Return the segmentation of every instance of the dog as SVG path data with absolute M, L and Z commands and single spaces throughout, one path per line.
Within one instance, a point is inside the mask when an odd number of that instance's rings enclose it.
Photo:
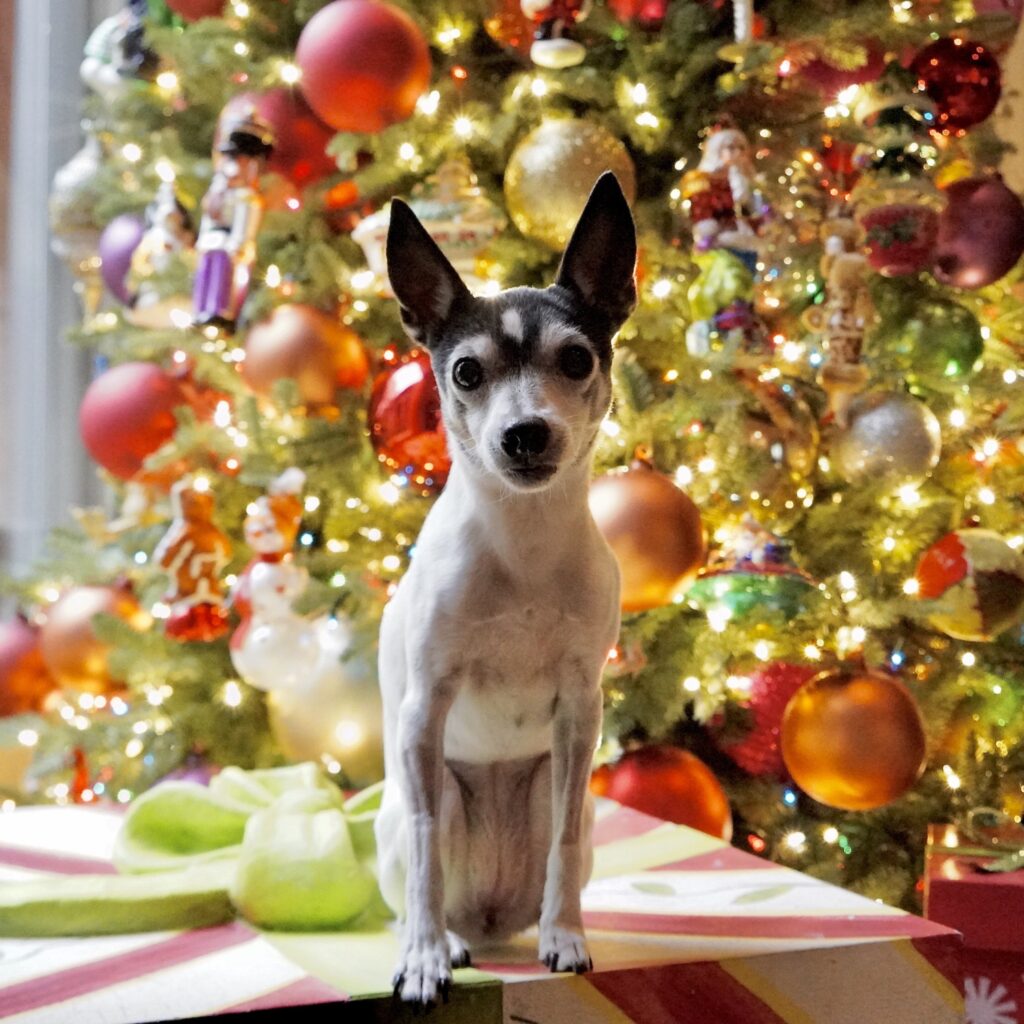
M 422 1007 L 448 997 L 453 967 L 470 965 L 469 943 L 495 943 L 538 923 L 540 959 L 554 971 L 581 973 L 591 968 L 579 899 L 592 868 L 589 774 L 602 719 L 601 673 L 619 632 L 620 594 L 618 565 L 588 511 L 592 450 L 611 401 L 612 339 L 635 306 L 636 236 L 631 212 L 616 178 L 608 172 L 595 184 L 562 259 L 555 283 L 546 289 L 517 287 L 488 298 L 474 297 L 406 203 L 393 201 L 387 245 L 388 274 L 407 334 L 430 353 L 452 462 L 448 483 L 425 519 L 411 563 L 381 618 L 379 671 L 384 713 L 385 786 L 376 828 L 380 891 L 401 922 L 401 956 L 393 981 L 397 999 Z

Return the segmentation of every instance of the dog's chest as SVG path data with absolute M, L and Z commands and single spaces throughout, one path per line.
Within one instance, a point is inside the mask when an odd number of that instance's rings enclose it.
M 583 641 L 581 623 L 557 608 L 527 605 L 467 629 L 460 639 L 460 648 L 467 654 L 461 669 L 461 685 L 448 717 L 445 736 L 445 755 L 452 759 L 471 762 L 487 762 L 535 756 L 551 749 L 553 718 L 560 684 L 579 662 L 590 641 Z

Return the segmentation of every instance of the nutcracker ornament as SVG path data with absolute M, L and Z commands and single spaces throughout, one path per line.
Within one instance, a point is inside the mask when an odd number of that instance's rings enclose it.
M 573 37 L 576 26 L 586 18 L 591 6 L 590 0 L 521 0 L 521 7 L 525 15 L 532 20 L 536 28 L 530 55 L 533 62 L 539 66 L 550 69 L 562 69 L 579 65 L 585 58 L 585 47 Z
M 848 424 L 850 402 L 867 386 L 868 370 L 860 363 L 865 332 L 874 320 L 875 313 L 868 284 L 870 272 L 867 258 L 858 248 L 859 231 L 853 219 L 833 218 L 823 226 L 825 241 L 820 267 L 826 286 L 826 300 L 823 305 L 810 308 L 804 315 L 804 325 L 821 334 L 826 356 L 818 380 L 828 397 L 828 413 L 838 426 L 845 428 Z
M 169 277 L 175 267 L 184 265 L 182 261 L 191 255 L 196 238 L 190 215 L 177 197 L 174 182 L 172 178 L 163 181 L 153 201 L 146 207 L 146 229 L 131 256 L 128 284 L 136 286 L 126 318 L 137 326 L 154 328 L 183 327 L 189 323 L 189 296 L 183 293 L 163 294 L 162 279 Z
M 162 600 L 171 608 L 165 623 L 165 634 L 177 640 L 207 642 L 217 639 L 228 631 L 227 612 L 219 576 L 230 559 L 231 545 L 228 538 L 213 521 L 214 496 L 197 481 L 186 479 L 178 482 L 172 490 L 173 518 L 168 529 L 154 551 L 153 560 L 168 572 L 171 580 Z
M 260 191 L 259 180 L 273 147 L 273 130 L 251 109 L 227 126 L 214 157 L 214 176 L 202 203 L 202 215 L 196 246 L 199 259 L 193 290 L 193 324 L 217 334 L 232 334 L 247 293 L 251 269 L 255 256 L 255 242 L 265 208 L 265 200 Z
M 756 187 L 748 138 L 728 119 L 723 118 L 709 129 L 703 145 L 703 156 L 697 168 L 685 174 L 679 186 L 684 210 L 690 222 L 694 245 L 694 259 L 700 270 L 688 293 L 693 319 L 687 331 L 686 344 L 691 355 L 702 357 L 719 350 L 740 359 L 747 354 L 758 364 L 770 350 L 768 332 L 753 308 L 754 274 L 762 240 L 758 231 L 769 210 Z

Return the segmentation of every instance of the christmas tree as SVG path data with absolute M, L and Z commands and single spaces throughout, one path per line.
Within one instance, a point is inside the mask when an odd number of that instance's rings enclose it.
M 382 771 L 374 644 L 382 607 L 407 564 L 430 499 L 444 487 L 448 456 L 429 359 L 406 340 L 382 261 L 391 197 L 404 196 L 474 292 L 547 283 L 597 175 L 612 169 L 632 203 L 639 234 L 639 306 L 617 339 L 615 404 L 600 437 L 592 510 L 623 568 L 623 629 L 606 671 L 606 718 L 594 790 L 892 903 L 914 906 L 927 823 L 984 815 L 1019 819 L 1024 802 L 1020 704 L 1024 696 L 1021 339 L 1024 335 L 1024 207 L 994 171 L 1005 147 L 986 122 L 1000 93 L 999 61 L 1015 19 L 986 1 L 715 4 L 685 0 L 148 0 L 102 23 L 86 47 L 85 146 L 53 183 L 54 246 L 79 277 L 84 322 L 71 340 L 97 353 L 103 367 L 82 401 L 82 437 L 114 494 L 109 508 L 78 510 L 29 578 L 8 582 L 24 613 L 0 631 L 0 707 L 7 801 L 126 801 L 169 773 L 317 759 L 344 785 L 365 785 Z

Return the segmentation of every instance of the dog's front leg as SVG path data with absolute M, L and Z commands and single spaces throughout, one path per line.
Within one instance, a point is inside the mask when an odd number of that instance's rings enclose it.
M 548 861 L 540 924 L 539 957 L 554 971 L 584 972 L 592 966 L 583 930 L 580 895 L 583 882 L 583 863 L 588 853 L 583 844 L 589 842 L 589 836 L 582 836 L 583 814 L 593 756 L 600 730 L 602 703 L 600 686 L 589 680 L 585 689 L 577 685 L 560 691 L 555 716 L 552 758 L 552 797 L 553 829 Z
M 406 884 L 406 913 L 403 929 L 401 958 L 393 980 L 396 995 L 405 1001 L 422 1005 L 435 1004 L 439 995 L 446 998 L 452 979 L 444 916 L 444 893 L 439 820 L 444 776 L 443 753 L 444 724 L 454 696 L 451 686 L 412 685 L 403 699 L 399 709 L 397 739 L 402 768 L 401 777 L 408 821 L 408 858 Z

